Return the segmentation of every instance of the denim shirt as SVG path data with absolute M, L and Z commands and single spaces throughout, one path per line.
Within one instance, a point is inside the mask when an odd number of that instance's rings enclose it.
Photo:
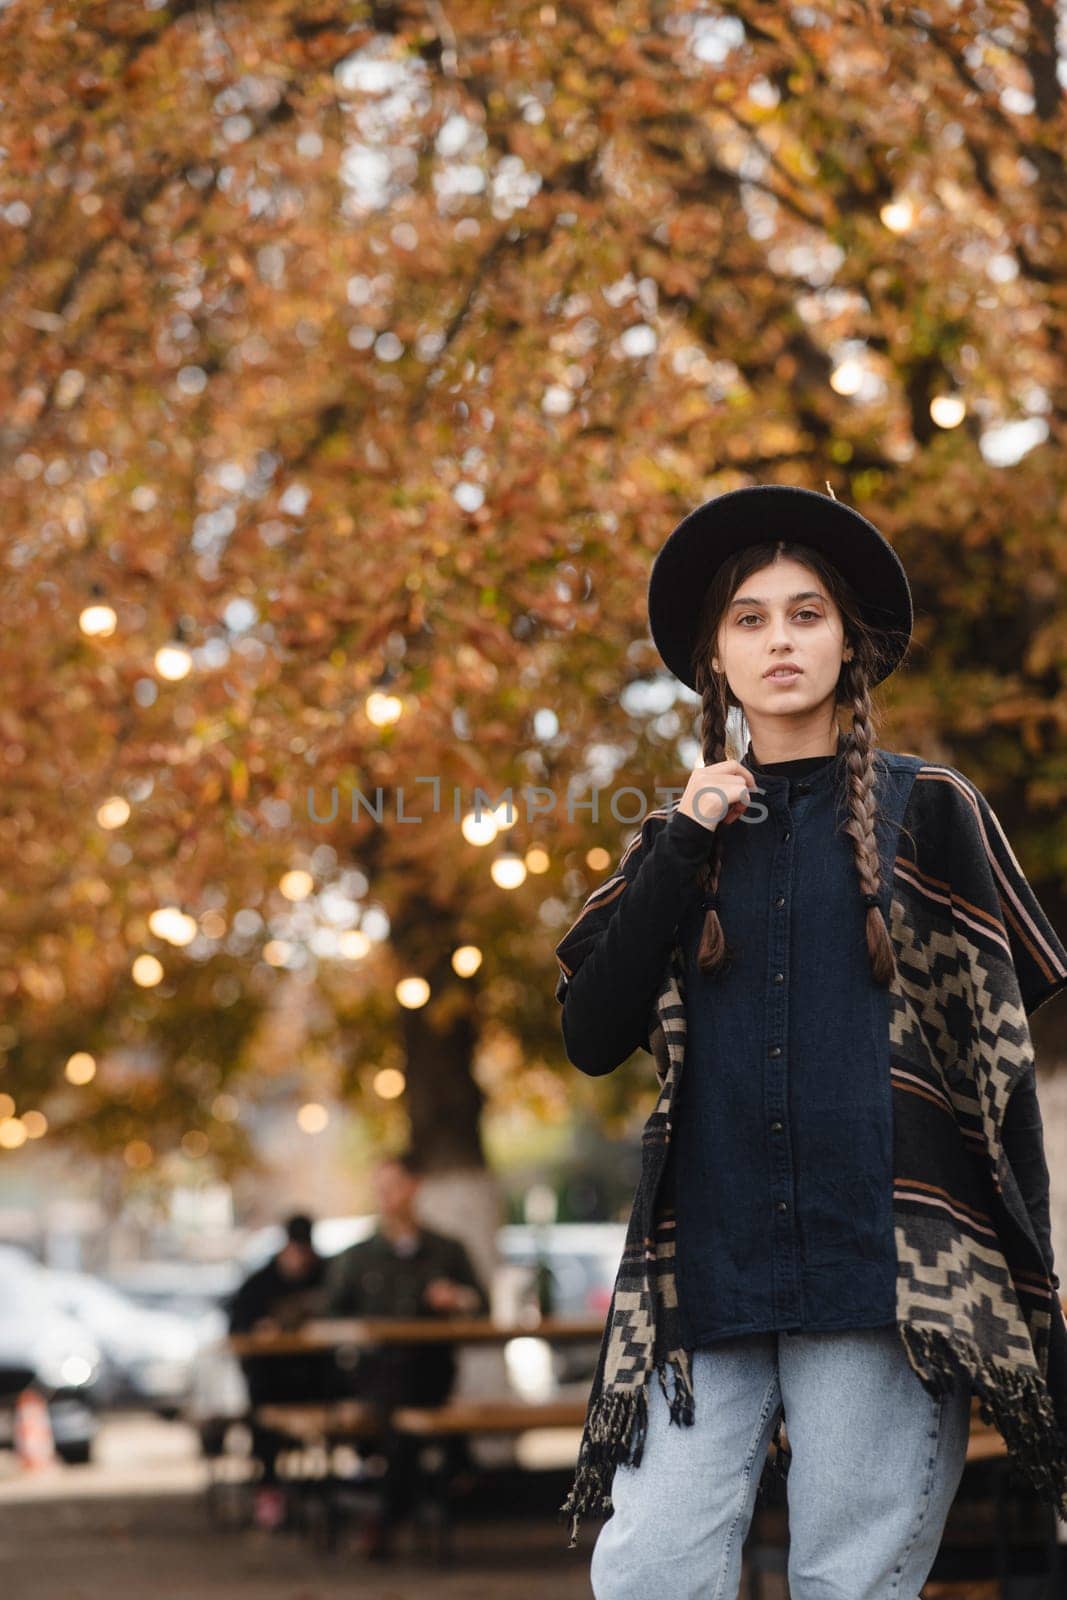
M 678 927 L 686 958 L 687 1054 L 680 1086 L 671 1175 L 677 1212 L 678 1294 L 689 1346 L 739 1334 L 777 1330 L 810 1331 L 887 1325 L 896 1319 L 896 1256 L 892 1216 L 892 1130 L 887 991 L 872 981 L 865 935 L 865 912 L 850 839 L 838 826 L 847 816 L 841 755 L 758 765 L 750 747 L 743 762 L 758 780 L 747 814 L 728 827 L 718 893 L 720 920 L 734 959 L 710 977 L 698 971 L 696 954 L 704 918 L 704 900 L 690 904 Z M 881 817 L 882 907 L 887 908 L 897 828 Z

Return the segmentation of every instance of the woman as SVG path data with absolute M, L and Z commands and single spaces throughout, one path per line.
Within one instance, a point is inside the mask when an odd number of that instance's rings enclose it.
M 1067 953 L 1042 911 L 984 795 L 956 768 L 876 747 L 870 691 L 902 661 L 913 627 L 910 591 L 901 562 L 873 525 L 848 506 L 813 491 L 776 485 L 735 490 L 699 506 L 674 531 L 654 562 L 649 591 L 650 631 L 668 667 L 701 695 L 703 758 L 677 803 L 651 812 L 557 947 L 563 1034 L 570 1060 L 588 1074 L 609 1073 L 642 1044 L 655 1054 L 660 1093 L 642 1137 L 642 1169 L 590 1400 L 574 1487 L 566 1502 L 573 1548 L 582 1514 L 612 1511 L 595 1544 L 591 1573 L 596 1600 L 737 1596 L 743 1547 L 768 1453 L 788 1480 L 792 1600 L 914 1600 L 932 1565 L 964 1465 L 973 1394 L 1040 1495 L 1067 1513 L 1067 1335 L 1050 1240 L 1048 1178 L 1027 1016 L 1067 983 Z M 726 756 L 729 709 L 742 712 L 751 737 L 741 763 Z

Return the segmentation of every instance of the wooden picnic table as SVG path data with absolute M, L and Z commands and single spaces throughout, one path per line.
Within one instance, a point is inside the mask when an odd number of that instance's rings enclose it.
M 502 1323 L 491 1318 L 441 1314 L 414 1318 L 385 1317 L 310 1319 L 295 1330 L 263 1330 L 228 1336 L 228 1346 L 236 1355 L 280 1355 L 344 1349 L 372 1349 L 395 1345 L 458 1343 L 468 1345 L 500 1346 L 519 1338 L 537 1338 L 553 1343 L 600 1341 L 604 1328 L 604 1317 L 546 1317 L 535 1323 Z

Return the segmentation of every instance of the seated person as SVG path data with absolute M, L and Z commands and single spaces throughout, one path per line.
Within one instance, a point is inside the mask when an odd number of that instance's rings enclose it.
M 490 1302 L 461 1241 L 430 1228 L 417 1219 L 414 1208 L 423 1171 L 414 1157 L 407 1154 L 384 1157 L 376 1164 L 373 1176 L 378 1208 L 377 1228 L 373 1235 L 330 1261 L 322 1300 L 323 1316 L 378 1316 L 404 1318 L 449 1315 L 487 1316 Z M 396 1405 L 437 1405 L 448 1399 L 456 1377 L 456 1359 L 452 1344 L 390 1346 L 361 1353 L 352 1376 L 350 1392 L 390 1410 Z M 413 1500 L 417 1446 L 414 1441 L 389 1435 L 386 1442 L 385 1514 L 364 1544 L 367 1554 L 384 1553 L 387 1529 L 409 1510 Z M 458 1439 L 451 1454 L 454 1465 L 466 1458 L 465 1439 Z
M 244 1281 L 230 1301 L 229 1330 L 231 1334 L 292 1329 L 317 1312 L 326 1263 L 313 1247 L 311 1218 L 293 1214 L 285 1223 L 286 1239 L 281 1251 Z M 335 1373 L 332 1355 L 312 1352 L 277 1355 L 245 1356 L 241 1360 L 252 1410 L 263 1404 L 285 1402 L 312 1402 L 329 1396 Z M 258 1526 L 275 1527 L 285 1518 L 285 1499 L 277 1479 L 277 1458 L 285 1443 L 284 1436 L 257 1423 L 252 1415 L 252 1453 L 262 1465 L 262 1477 L 256 1498 L 255 1515 Z

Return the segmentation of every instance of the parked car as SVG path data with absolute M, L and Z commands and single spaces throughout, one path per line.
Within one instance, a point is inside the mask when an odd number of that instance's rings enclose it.
M 566 1223 L 538 1226 L 511 1224 L 500 1228 L 497 1237 L 499 1256 L 508 1267 L 527 1269 L 533 1288 L 536 1273 L 542 1275 L 550 1313 L 561 1317 L 606 1316 L 625 1241 L 625 1223 Z M 568 1385 L 581 1388 L 594 1376 L 600 1339 L 586 1343 L 551 1346 L 532 1330 L 529 1338 L 513 1341 L 505 1351 L 510 1380 L 519 1393 L 531 1400 L 547 1399 Z
M 190 1390 L 198 1352 L 205 1338 L 195 1319 L 174 1311 L 143 1305 L 104 1281 L 88 1274 L 53 1270 L 48 1272 L 48 1292 L 61 1309 L 85 1328 L 101 1350 L 104 1363 L 99 1389 L 102 1403 L 112 1407 L 144 1406 L 167 1418 L 178 1416 Z
M 106 1282 L 145 1308 L 173 1312 L 200 1325 L 205 1335 L 215 1331 L 224 1321 L 224 1306 L 240 1281 L 240 1266 L 234 1262 L 205 1262 L 170 1260 L 150 1260 L 131 1263 L 107 1273 Z
M 567 1223 L 539 1226 L 512 1224 L 499 1229 L 497 1239 L 499 1252 L 504 1261 L 534 1270 L 542 1260 L 550 1270 L 549 1289 L 554 1313 L 566 1316 L 594 1315 L 607 1312 L 625 1240 L 625 1223 Z
M 103 1364 L 100 1348 L 83 1327 L 57 1304 L 50 1293 L 48 1272 L 24 1252 L 0 1246 L 0 1444 L 5 1449 L 14 1444 L 16 1404 L 21 1393 L 32 1388 L 46 1399 L 57 1454 L 69 1463 L 88 1462 L 97 1425 L 96 1415 Z

